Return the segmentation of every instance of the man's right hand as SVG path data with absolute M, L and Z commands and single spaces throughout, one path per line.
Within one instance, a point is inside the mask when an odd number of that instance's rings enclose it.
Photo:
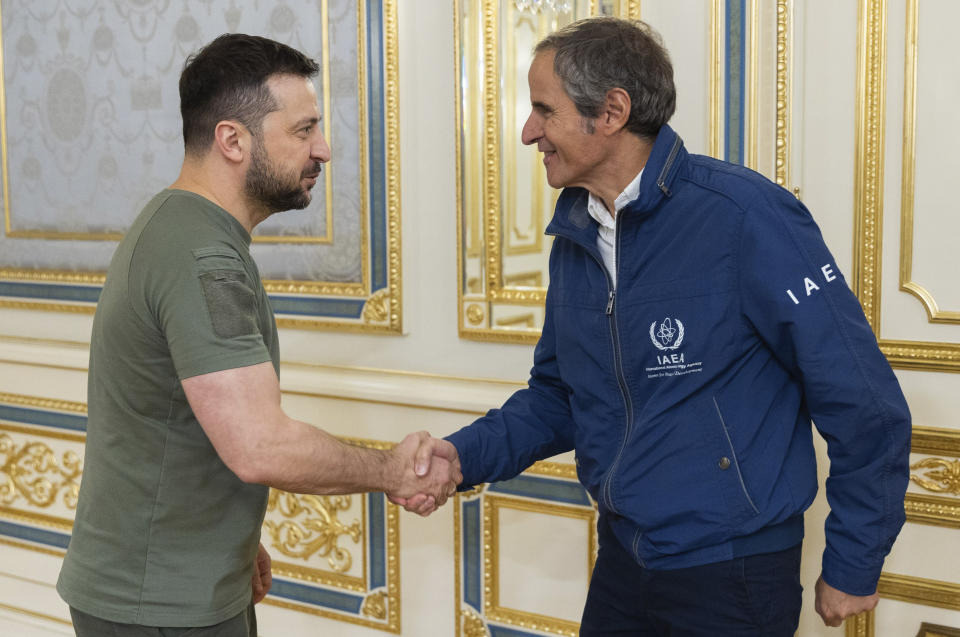
M 396 504 L 403 506 L 406 510 L 424 516 L 428 515 L 444 504 L 447 499 L 456 492 L 456 487 L 462 480 L 459 458 L 455 447 L 447 441 L 433 438 L 426 432 L 418 432 L 409 435 L 390 452 L 399 478 L 388 492 L 389 499 Z

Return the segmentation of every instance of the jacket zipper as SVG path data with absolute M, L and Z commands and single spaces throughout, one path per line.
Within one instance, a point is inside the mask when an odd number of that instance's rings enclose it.
M 617 453 L 605 479 L 602 491 L 602 496 L 608 509 L 613 512 L 617 512 L 612 500 L 612 482 L 621 459 L 631 432 L 634 418 L 632 404 L 623 369 L 618 330 L 615 312 L 616 292 L 608 274 L 609 293 L 606 313 L 610 320 L 611 334 L 613 342 L 615 371 L 618 383 L 625 406 L 626 414 L 626 423 L 623 437 Z M 683 143 L 678 136 L 675 140 L 657 180 L 657 185 L 665 195 L 670 196 L 671 192 L 665 185 L 666 176 L 673 165 Z M 620 224 L 618 219 L 616 225 L 615 243 L 616 247 L 615 255 L 621 255 L 620 236 Z M 616 258 L 616 275 L 618 275 L 621 258 Z M 638 541 L 639 535 L 635 540 L 634 545 Z
M 657 179 L 657 185 L 664 194 L 668 196 L 672 194 L 670 190 L 666 185 L 666 178 L 668 173 L 671 169 L 678 153 L 682 145 L 682 140 L 677 136 L 674 141 L 673 145 L 666 161 Z
M 606 314 L 609 318 L 613 348 L 615 373 L 625 406 L 625 425 L 624 434 L 617 453 L 606 476 L 601 494 L 605 504 L 610 511 L 617 513 L 617 510 L 612 501 L 612 483 L 615 472 L 624 451 L 631 432 L 633 421 L 632 403 L 624 375 L 618 330 L 615 312 L 616 291 L 609 273 L 607 273 L 609 290 Z M 620 223 L 617 219 L 615 240 L 616 254 L 620 255 Z M 616 261 L 616 270 L 614 277 L 618 274 L 620 261 L 619 257 Z M 607 268 L 601 264 L 605 273 Z

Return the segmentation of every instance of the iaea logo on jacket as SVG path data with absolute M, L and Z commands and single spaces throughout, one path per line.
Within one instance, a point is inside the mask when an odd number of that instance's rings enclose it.
M 684 336 L 684 327 L 682 322 L 676 318 L 671 321 L 671 318 L 667 317 L 658 326 L 656 320 L 651 324 L 649 332 L 652 343 L 660 350 L 665 351 L 677 349 L 682 343 Z M 676 327 L 672 322 L 675 321 Z

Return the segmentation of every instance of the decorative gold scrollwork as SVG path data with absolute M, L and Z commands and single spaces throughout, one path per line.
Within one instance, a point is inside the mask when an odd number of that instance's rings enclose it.
M 366 616 L 372 617 L 379 620 L 384 620 L 387 616 L 387 607 L 388 597 L 387 592 L 382 590 L 370 594 L 365 599 L 361 609 L 361 613 Z
M 347 535 L 356 543 L 361 539 L 361 522 L 356 520 L 348 526 L 337 520 L 339 512 L 349 509 L 351 505 L 351 496 L 322 496 L 293 494 L 272 489 L 269 496 L 267 511 L 276 511 L 285 518 L 292 518 L 279 522 L 267 520 L 263 524 L 273 541 L 272 546 L 288 557 L 308 559 L 315 554 L 327 558 L 331 569 L 336 572 L 347 572 L 353 564 L 350 551 L 338 545 L 340 536 Z M 302 515 L 304 519 L 292 520 Z
M 479 325 L 484 321 L 485 315 L 483 307 L 478 304 L 470 304 L 466 311 L 467 319 L 471 325 Z
M 5 434 L 0 434 L 0 503 L 7 505 L 13 504 L 20 496 L 37 507 L 51 507 L 62 493 L 63 505 L 71 509 L 76 509 L 79 489 L 79 480 L 82 472 L 80 456 L 72 451 L 65 452 L 59 462 L 52 448 L 41 442 L 28 442 L 18 448 L 11 437 Z
M 488 637 L 489 634 L 482 618 L 475 613 L 469 610 L 461 610 L 462 619 L 463 633 L 464 637 Z
M 950 460 L 939 458 L 926 458 L 910 466 L 912 470 L 925 470 L 921 475 L 911 474 L 910 479 L 923 488 L 935 492 L 944 492 L 954 495 L 960 495 L 960 460 Z
M 368 299 L 364 306 L 362 314 L 365 323 L 383 323 L 389 318 L 390 296 L 389 291 L 385 289 L 377 292 Z

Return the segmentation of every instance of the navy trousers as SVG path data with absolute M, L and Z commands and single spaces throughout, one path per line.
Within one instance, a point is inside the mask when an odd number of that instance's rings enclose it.
M 580 631 L 582 637 L 793 637 L 799 622 L 802 588 L 799 580 L 801 545 L 779 552 L 748 556 L 722 562 L 673 570 L 652 570 L 641 567 L 620 544 L 602 519 L 599 525 L 600 547 L 585 606 Z

